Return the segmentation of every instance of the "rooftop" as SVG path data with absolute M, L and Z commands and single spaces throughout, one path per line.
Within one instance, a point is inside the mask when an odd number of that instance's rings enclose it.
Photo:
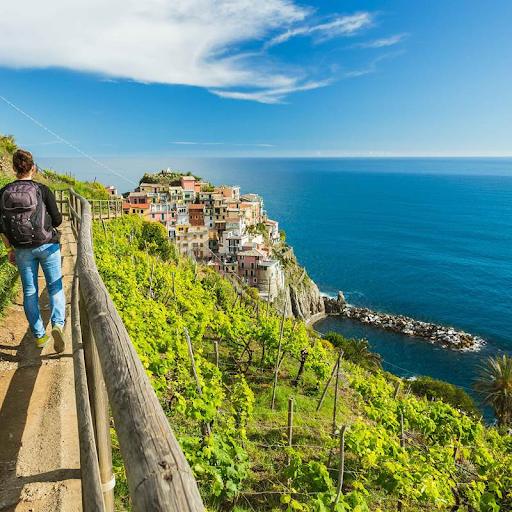
M 252 250 L 244 250 L 238 253 L 239 255 L 246 256 L 251 256 L 262 257 L 262 258 L 266 257 L 266 255 L 260 251 L 259 251 L 255 249 L 250 249 Z

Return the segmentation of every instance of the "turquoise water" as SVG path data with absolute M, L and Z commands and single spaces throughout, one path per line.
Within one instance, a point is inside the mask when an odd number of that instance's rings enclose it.
M 336 330 L 348 336 L 365 336 L 385 360 L 385 368 L 400 375 L 419 374 L 430 375 L 470 388 L 475 366 L 482 356 L 501 351 L 512 351 L 512 332 L 509 316 L 512 282 L 512 159 L 344 159 L 104 158 L 103 162 L 136 181 L 146 171 L 170 167 L 182 171 L 190 170 L 218 184 L 240 184 L 244 190 L 262 194 L 269 215 L 279 221 L 299 259 L 323 292 L 333 294 L 342 289 L 348 301 L 356 305 L 453 326 L 484 337 L 489 342 L 480 353 L 460 353 L 437 347 L 428 343 L 332 317 L 316 325 L 319 331 Z M 73 172 L 80 177 L 116 184 L 123 191 L 131 187 L 89 162 L 78 159 L 41 159 L 41 165 L 52 165 L 56 170 Z

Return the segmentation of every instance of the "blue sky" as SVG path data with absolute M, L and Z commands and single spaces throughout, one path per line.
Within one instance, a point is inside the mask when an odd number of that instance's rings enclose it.
M 169 155 L 298 156 L 377 156 L 512 155 L 512 2 L 505 0 L 486 2 L 472 0 L 419 2 L 414 0 L 294 2 L 290 0 L 94 0 L 69 2 L 64 0 L 18 0 L 0 8 L 0 95 L 91 156 Z M 0 99 L 0 133 L 14 133 L 19 143 L 40 157 L 76 155 L 74 151 Z

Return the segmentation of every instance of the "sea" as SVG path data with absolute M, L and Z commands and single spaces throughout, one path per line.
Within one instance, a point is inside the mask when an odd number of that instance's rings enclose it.
M 427 375 L 456 384 L 472 394 L 472 385 L 482 359 L 495 354 L 512 353 L 511 295 L 512 289 L 512 158 L 191 158 L 171 157 L 99 158 L 101 162 L 124 178 L 84 158 L 44 158 L 38 162 L 44 167 L 74 174 L 78 178 L 116 185 L 121 192 L 133 189 L 134 185 L 124 179 L 138 182 L 143 173 L 169 168 L 183 172 L 190 171 L 216 184 L 241 185 L 243 193 L 252 192 L 262 195 L 269 217 L 278 221 L 299 260 L 322 293 L 335 296 L 340 289 L 351 304 L 453 327 L 483 337 L 487 344 L 477 352 L 460 352 L 434 345 L 427 341 L 385 331 L 353 321 L 332 317 L 317 323 L 315 327 L 320 332 L 336 331 L 350 338 L 366 337 L 374 350 L 382 356 L 384 369 L 398 375 L 410 377 Z

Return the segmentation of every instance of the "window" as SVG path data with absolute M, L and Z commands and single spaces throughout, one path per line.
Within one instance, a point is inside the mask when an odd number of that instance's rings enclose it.
M 254 278 L 253 281 L 253 283 L 257 283 L 257 278 Z
M 152 217 L 154 219 L 155 219 L 155 215 L 153 212 Z

